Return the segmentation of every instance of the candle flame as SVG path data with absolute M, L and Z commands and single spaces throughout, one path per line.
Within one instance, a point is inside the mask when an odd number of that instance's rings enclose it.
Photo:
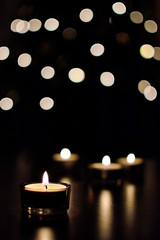
M 67 148 L 63 148 L 60 153 L 60 155 L 63 159 L 67 159 L 66 160 L 70 158 L 71 154 L 70 150 Z
M 111 162 L 110 157 L 107 155 L 105 155 L 102 160 L 102 164 L 106 166 L 109 166 Z
M 49 179 L 47 171 L 46 170 L 43 174 L 42 180 L 42 184 L 43 186 L 47 186 L 49 183 Z
M 129 163 L 133 163 L 135 160 L 135 155 L 133 153 L 129 153 L 131 154 L 128 154 L 127 159 L 128 164 Z

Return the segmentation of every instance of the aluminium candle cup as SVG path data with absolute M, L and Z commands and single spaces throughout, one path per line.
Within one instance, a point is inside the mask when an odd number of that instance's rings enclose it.
M 142 181 L 143 179 L 144 165 L 145 167 L 144 163 L 144 159 L 142 158 L 135 158 L 135 161 L 133 163 L 129 163 L 128 164 L 127 159 L 126 157 L 122 157 L 117 159 L 117 162 L 121 164 L 123 169 L 123 177 L 126 179 L 133 181 Z
M 89 177 L 89 179 L 93 185 L 99 185 L 109 187 L 116 186 L 120 186 L 122 183 L 122 168 L 120 164 L 116 163 L 112 163 L 108 166 L 105 166 L 101 163 L 93 163 L 88 165 Z
M 42 192 L 40 191 L 29 190 L 25 188 L 28 184 L 24 183 L 23 182 L 20 186 L 21 202 L 22 209 L 24 213 L 26 213 L 30 215 L 34 214 L 39 215 L 48 215 L 65 214 L 69 208 L 70 197 L 71 189 L 71 185 L 66 183 L 58 183 L 65 187 L 61 190 L 59 191 L 47 191 L 47 190 Z M 31 184 L 35 184 L 33 183 L 28 183 Z

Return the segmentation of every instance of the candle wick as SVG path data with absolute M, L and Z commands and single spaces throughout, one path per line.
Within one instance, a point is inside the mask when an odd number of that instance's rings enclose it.
M 45 185 L 45 189 L 47 190 L 47 185 Z

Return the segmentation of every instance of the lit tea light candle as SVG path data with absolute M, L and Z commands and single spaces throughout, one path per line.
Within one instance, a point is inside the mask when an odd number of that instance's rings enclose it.
M 72 153 L 71 152 L 68 148 L 64 148 L 59 152 L 61 153 L 56 153 L 52 155 L 52 158 L 55 162 L 64 163 L 62 164 L 68 167 L 71 167 L 72 166 L 79 161 L 80 158 L 78 154 Z
M 117 162 L 121 164 L 123 168 L 124 174 L 125 172 L 124 176 L 130 179 L 135 180 L 141 180 L 141 179 L 143 175 L 142 172 L 143 174 L 144 164 L 144 160 L 143 158 L 139 158 L 135 157 L 136 156 L 132 153 L 131 153 L 126 157 L 122 157 L 117 159 Z
M 134 157 L 136 156 L 132 153 L 131 153 L 126 157 L 118 158 L 117 161 L 119 163 L 124 167 L 128 167 L 133 166 L 142 165 L 144 162 L 145 161 L 141 158 Z
M 49 178 L 47 172 L 45 171 L 42 178 L 42 183 L 21 184 L 21 197 L 22 209 L 29 214 L 49 215 L 61 213 L 65 213 L 68 210 L 70 197 L 71 185 L 66 183 L 51 183 L 49 182 Z
M 115 184 L 119 185 L 121 182 L 121 178 L 122 168 L 121 164 L 117 163 L 111 163 L 110 157 L 107 155 L 106 155 L 102 158 L 102 162 L 93 163 L 88 165 L 89 173 L 91 178 L 94 183 L 100 183 L 108 185 Z

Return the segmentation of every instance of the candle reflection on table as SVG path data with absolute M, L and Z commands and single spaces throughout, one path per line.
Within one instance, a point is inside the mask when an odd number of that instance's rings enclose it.
M 104 189 L 100 191 L 98 201 L 98 219 L 97 224 L 98 224 L 97 228 L 99 232 L 98 231 L 98 236 L 100 236 L 100 239 L 110 239 L 112 231 L 113 225 L 112 207 L 113 200 L 112 197 L 112 193 L 108 190 Z

